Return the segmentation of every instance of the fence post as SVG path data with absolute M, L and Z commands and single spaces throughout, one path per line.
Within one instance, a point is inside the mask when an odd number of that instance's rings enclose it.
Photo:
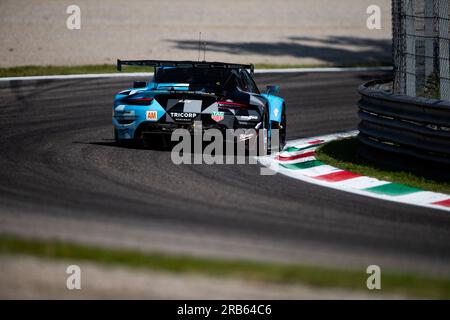
M 439 0 L 438 13 L 439 39 L 439 66 L 440 88 L 440 95 L 441 99 L 446 100 L 450 100 L 450 72 L 449 57 L 450 59 L 449 50 L 449 0 Z
M 415 45 L 416 36 L 414 22 L 414 14 L 415 0 L 405 0 L 405 6 L 404 6 L 406 13 L 405 19 L 406 41 L 406 95 L 416 97 L 416 54 Z
M 425 30 L 424 35 L 425 33 L 425 81 L 433 73 L 434 69 L 434 34 L 434 0 L 425 0 L 424 19 L 425 19 L 424 24 Z
M 405 94 L 405 74 L 404 61 L 405 63 L 404 54 L 404 39 L 403 34 L 404 28 L 402 16 L 402 8 L 403 0 L 392 0 L 392 45 L 392 56 L 394 71 L 394 75 L 393 92 L 399 94 Z

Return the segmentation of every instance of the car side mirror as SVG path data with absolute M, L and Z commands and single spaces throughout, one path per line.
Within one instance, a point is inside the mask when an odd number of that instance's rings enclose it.
M 134 81 L 133 86 L 133 88 L 143 88 L 147 86 L 147 83 L 144 81 Z
M 281 86 L 275 85 L 269 85 L 266 87 L 267 93 L 268 94 L 275 94 L 279 93 L 280 87 Z

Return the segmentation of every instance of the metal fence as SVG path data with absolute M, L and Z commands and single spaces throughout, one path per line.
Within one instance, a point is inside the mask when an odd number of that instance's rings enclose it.
M 392 0 L 393 34 L 393 52 L 394 78 L 393 91 L 397 94 L 402 94 L 414 97 L 418 96 L 437 99 L 450 100 L 450 57 L 449 46 L 450 42 L 449 29 L 450 18 L 449 13 L 449 0 Z

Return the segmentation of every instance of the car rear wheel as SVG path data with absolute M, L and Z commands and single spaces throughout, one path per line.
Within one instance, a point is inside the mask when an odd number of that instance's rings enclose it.
M 286 117 L 285 110 L 284 106 L 283 106 L 281 118 L 280 122 L 272 121 L 271 124 L 271 137 L 274 131 L 272 130 L 278 130 L 278 137 L 279 141 L 278 142 L 278 146 L 272 146 L 271 141 L 269 142 L 271 147 L 271 151 L 273 152 L 277 152 L 282 151 L 286 143 Z
M 285 106 L 283 105 L 281 120 L 280 124 L 279 125 L 279 136 L 280 140 L 279 147 L 279 151 L 282 151 L 286 143 L 286 115 Z
M 114 129 L 114 139 L 116 144 L 119 144 L 119 141 L 117 129 Z
M 134 139 L 119 139 L 118 130 L 116 129 L 114 129 L 114 139 L 115 143 L 117 146 L 126 147 L 138 147 L 142 144 L 140 144 L 140 140 Z
M 144 148 L 148 149 L 165 150 L 169 150 L 171 146 L 171 141 L 170 136 L 163 134 L 159 135 L 155 135 L 152 137 L 148 137 L 142 140 Z

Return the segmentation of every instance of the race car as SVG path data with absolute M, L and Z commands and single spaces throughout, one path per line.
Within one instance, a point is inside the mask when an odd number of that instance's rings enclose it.
M 286 102 L 280 97 L 276 96 L 279 90 L 279 86 L 267 86 L 266 93 L 261 93 L 252 77 L 255 67 L 251 64 L 236 64 L 219 62 L 193 61 L 141 60 L 117 60 L 117 69 L 121 72 L 124 65 L 135 66 L 154 66 L 154 75 L 151 82 L 135 81 L 132 88 L 121 91 L 115 97 L 113 111 L 114 140 L 119 144 L 124 144 L 137 141 L 146 144 L 151 144 L 158 141 L 162 137 L 168 137 L 175 129 L 183 128 L 192 132 L 197 121 L 201 121 L 203 131 L 214 128 L 224 132 L 228 129 L 255 129 L 257 139 L 262 139 L 267 151 L 277 151 L 283 148 L 286 138 Z M 278 129 L 279 143 L 272 147 L 271 138 L 274 129 Z M 243 140 L 253 138 L 245 134 L 237 138 Z M 262 130 L 268 134 L 259 135 Z

